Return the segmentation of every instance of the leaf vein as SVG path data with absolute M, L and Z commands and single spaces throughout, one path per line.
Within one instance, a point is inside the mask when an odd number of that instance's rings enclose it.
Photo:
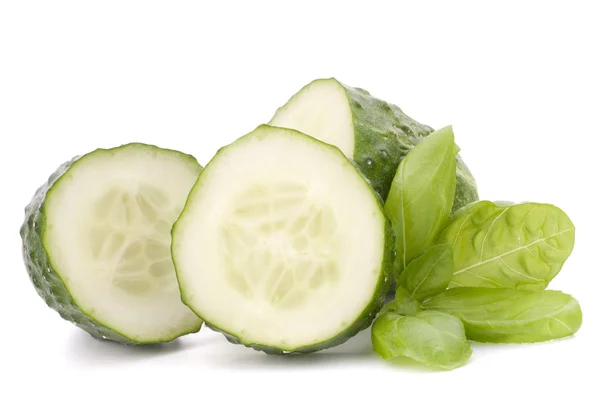
M 424 278 L 419 283 L 412 292 L 411 295 L 412 297 L 431 274 L 434 268 L 444 256 L 446 252 L 443 252 L 443 253 L 439 255 L 438 259 L 433 263 L 427 272 Z
M 485 243 L 487 239 L 489 234 L 492 230 L 493 226 L 496 222 L 503 214 L 509 210 L 508 206 L 494 219 L 488 228 L 488 229 L 482 241 L 480 255 L 480 261 L 484 260 L 483 259 L 483 255 L 485 247 Z
M 454 248 L 459 237 L 464 225 L 468 219 L 474 215 L 477 211 L 478 210 L 476 210 L 466 216 L 459 227 L 458 231 L 454 239 L 453 246 Z
M 518 237 L 519 246 L 521 246 L 521 239 L 523 231 L 523 229 L 531 213 L 536 209 L 537 205 L 534 204 L 534 205 L 531 209 L 525 216 L 519 232 L 519 239 Z
M 562 321 L 555 317 L 551 317 L 551 319 L 556 321 L 558 322 L 566 328 L 570 333 L 570 334 L 574 334 L 573 330 Z
M 544 279 L 535 278 L 523 272 L 518 271 L 514 269 L 507 264 L 502 257 L 500 257 L 500 261 L 505 265 L 505 267 L 517 274 L 520 275 L 521 275 L 532 280 L 542 282 L 543 280 Z
M 570 228 L 549 236 L 545 238 L 538 239 L 525 246 L 521 246 L 509 251 L 504 253 L 486 260 L 481 261 L 461 269 L 455 272 L 454 275 L 458 275 L 471 269 L 478 267 L 487 263 L 498 259 L 505 256 L 528 248 L 540 242 L 548 239 L 574 230 Z

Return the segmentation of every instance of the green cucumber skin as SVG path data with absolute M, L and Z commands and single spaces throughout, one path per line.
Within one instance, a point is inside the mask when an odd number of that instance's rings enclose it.
M 456 167 L 457 169 L 455 193 L 453 205 L 451 212 L 452 215 L 461 208 L 469 204 L 479 201 L 479 197 L 477 185 L 473 176 L 461 157 L 457 154 L 457 162 Z
M 44 204 L 46 196 L 53 185 L 80 157 L 75 158 L 61 165 L 55 173 L 51 175 L 46 183 L 37 190 L 32 200 L 25 208 L 25 221 L 22 226 L 20 232 L 23 243 L 23 257 L 28 274 L 37 292 L 44 300 L 49 307 L 58 312 L 62 318 L 74 324 L 87 332 L 96 339 L 106 339 L 115 341 L 125 344 L 135 344 L 131 340 L 115 331 L 105 327 L 85 313 L 77 306 L 60 277 L 51 266 L 43 244 L 43 239 L 46 223 Z
M 45 201 L 53 186 L 73 165 L 84 156 L 77 156 L 62 165 L 48 178 L 47 182 L 37 189 L 32 199 L 25 209 L 25 219 L 20 229 L 20 234 L 22 241 L 22 252 L 25 266 L 30 279 L 38 294 L 50 308 L 56 311 L 64 319 L 87 332 L 96 339 L 114 341 L 126 345 L 136 345 L 165 342 L 169 342 L 177 338 L 167 338 L 163 341 L 141 342 L 128 337 L 102 324 L 80 308 L 72 297 L 60 276 L 54 269 L 50 262 L 49 257 L 44 246 L 44 233 L 46 225 Z M 199 328 L 183 334 L 199 332 Z M 87 154 L 91 155 L 97 151 L 107 151 L 102 149 Z
M 391 223 L 384 213 L 383 202 L 380 196 L 371 186 L 367 185 L 378 204 L 380 210 L 385 219 L 384 233 L 385 237 L 381 270 L 373 295 L 368 305 L 357 319 L 344 330 L 333 337 L 312 345 L 291 349 L 283 349 L 258 343 L 248 342 L 232 333 L 212 324 L 195 309 L 192 303 L 186 300 L 185 289 L 179 277 L 177 263 L 174 257 L 175 270 L 178 277 L 182 300 L 198 317 L 204 321 L 204 325 L 214 331 L 223 334 L 230 343 L 244 346 L 271 355 L 304 354 L 320 351 L 343 344 L 361 331 L 370 327 L 377 314 L 384 305 L 387 295 L 390 291 L 392 282 L 392 268 L 395 256 L 395 235 Z M 357 173 L 361 175 L 366 182 L 369 182 L 353 160 L 346 158 L 353 166 Z M 316 141 L 313 137 L 292 129 L 287 129 Z M 329 146 L 342 153 L 337 147 L 324 142 L 318 141 L 324 146 Z M 196 183 L 200 181 L 201 174 L 210 169 L 210 162 L 201 173 Z M 251 133 L 236 140 L 233 144 L 251 134 Z M 218 150 L 216 154 L 222 152 L 227 146 Z M 179 220 L 174 223 L 173 233 Z M 260 126 L 269 127 L 264 124 Z
M 385 200 L 388 194 L 399 164 L 413 147 L 423 139 L 434 131 L 431 127 L 421 124 L 405 114 L 399 107 L 374 97 L 366 90 L 347 86 L 336 80 L 331 78 L 345 89 L 352 115 L 355 134 L 354 160 L 377 192 Z M 477 188 L 474 177 L 459 156 L 457 156 L 457 187 L 452 212 L 479 199 Z

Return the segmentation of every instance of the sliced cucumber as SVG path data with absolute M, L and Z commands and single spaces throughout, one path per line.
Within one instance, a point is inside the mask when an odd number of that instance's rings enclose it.
M 25 263 L 32 281 L 41 297 L 65 319 L 71 321 L 95 337 L 131 344 L 170 341 L 181 335 L 198 331 L 203 323 L 181 301 L 169 249 L 171 227 L 184 206 L 188 194 L 202 168 L 192 156 L 143 144 L 130 144 L 118 148 L 97 150 L 62 165 L 38 191 L 26 210 L 26 218 L 21 230 Z
M 349 87 L 332 78 L 315 80 L 300 90 L 283 106 L 279 108 L 269 124 L 294 129 L 336 146 L 349 158 L 353 159 L 378 193 L 386 200 L 392 181 L 400 162 L 417 143 L 432 132 L 432 128 L 417 122 L 408 116 L 398 107 L 376 98 L 363 89 Z M 475 180 L 461 158 L 457 155 L 457 181 L 453 211 L 479 199 Z
M 393 235 L 380 200 L 351 162 L 336 148 L 296 131 L 264 125 L 219 151 L 202 172 L 180 217 L 173 227 L 172 253 L 183 299 L 210 327 L 226 334 L 229 340 L 271 353 L 311 352 L 339 344 L 369 326 L 382 304 L 389 285 L 387 273 L 393 257 Z

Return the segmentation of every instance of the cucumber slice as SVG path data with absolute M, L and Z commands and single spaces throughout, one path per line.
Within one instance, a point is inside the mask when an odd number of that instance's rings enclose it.
M 388 195 L 393 178 L 400 162 L 417 143 L 434 131 L 430 127 L 419 123 L 405 114 L 399 107 L 376 98 L 363 89 L 349 87 L 332 78 L 315 80 L 304 87 L 283 106 L 279 108 L 269 123 L 271 125 L 295 129 L 338 147 L 349 158 L 354 160 L 375 189 L 385 201 Z M 457 183 L 453 206 L 453 212 L 465 205 L 478 200 L 477 186 L 474 178 L 461 158 L 457 155 Z
M 224 333 L 230 341 L 270 353 L 313 352 L 342 343 L 369 325 L 382 304 L 389 285 L 388 271 L 392 261 L 394 240 L 390 225 L 384 214 L 381 201 L 356 168 L 338 149 L 296 131 L 263 125 L 219 151 L 202 172 L 191 192 L 186 205 L 172 232 L 172 253 L 183 299 L 211 328 Z
M 199 331 L 202 321 L 182 303 L 170 254 L 170 229 L 184 206 L 188 194 L 202 168 L 192 156 L 143 144 L 130 144 L 118 148 L 97 150 L 63 164 L 36 193 L 26 210 L 26 218 L 21 230 L 25 263 L 31 279 L 40 296 L 65 319 L 72 322 L 98 339 L 108 339 L 129 344 L 137 344 L 170 341 L 181 335 Z

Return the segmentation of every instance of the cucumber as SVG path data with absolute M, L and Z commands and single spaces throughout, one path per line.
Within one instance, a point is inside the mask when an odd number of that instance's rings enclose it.
M 376 191 L 386 201 L 393 178 L 400 162 L 416 144 L 434 131 L 429 126 L 423 125 L 408 116 L 397 106 L 386 102 L 372 96 L 366 90 L 347 86 L 334 79 L 318 79 L 308 84 L 297 93 L 283 106 L 278 109 L 269 123 L 271 125 L 294 129 L 336 146 L 349 158 L 353 159 Z M 457 155 L 457 183 L 453 206 L 453 211 L 479 199 L 476 182 L 470 171 L 461 158 Z
M 224 333 L 229 341 L 274 354 L 317 351 L 342 343 L 369 325 L 382 305 L 390 282 L 388 274 L 393 258 L 394 237 L 388 219 L 384 216 L 382 201 L 339 149 L 293 130 L 263 125 L 219 151 L 201 173 L 172 232 L 172 254 L 183 300 L 210 328 Z
M 202 168 L 192 156 L 148 145 L 134 143 L 111 149 L 99 149 L 63 164 L 37 192 L 25 210 L 25 220 L 20 230 L 25 264 L 32 282 L 38 293 L 52 309 L 96 338 L 111 340 L 127 344 L 139 344 L 171 341 L 181 335 L 198 331 L 203 322 L 182 303 L 169 251 L 171 226 L 184 206 L 188 194 Z

